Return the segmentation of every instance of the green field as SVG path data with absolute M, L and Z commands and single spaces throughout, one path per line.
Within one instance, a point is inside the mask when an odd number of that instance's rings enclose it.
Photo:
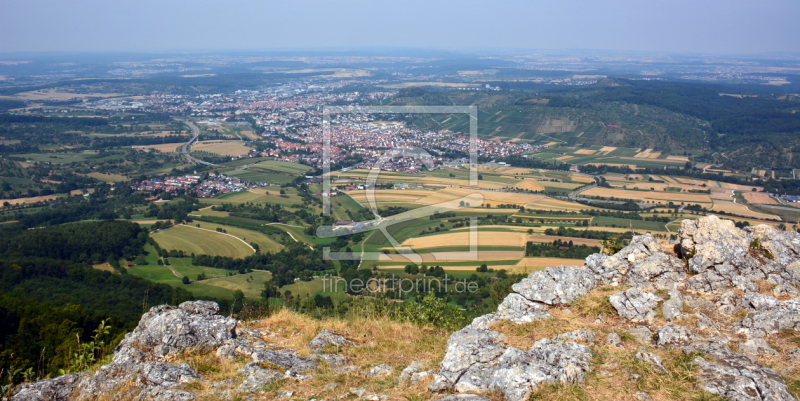
M 226 175 L 236 177 L 245 180 L 256 182 L 262 182 L 280 185 L 289 183 L 293 181 L 295 177 L 290 175 L 273 173 L 266 173 L 254 171 L 242 170 L 237 170 L 237 171 L 225 173 Z
M 75 162 L 82 162 L 88 159 L 87 158 L 95 156 L 98 153 L 95 151 L 90 151 L 86 152 L 76 152 L 54 153 L 42 153 L 20 154 L 15 156 L 26 158 L 24 159 L 35 162 L 46 162 L 64 164 Z
M 237 227 L 228 225 L 224 225 L 199 221 L 192 223 L 192 226 L 198 225 L 202 228 L 213 230 L 220 228 L 224 229 L 227 233 L 243 240 L 248 243 L 254 243 L 258 245 L 261 252 L 268 252 L 273 253 L 278 252 L 285 247 L 265 234 L 260 232 Z
M 151 236 L 163 250 L 181 250 L 188 254 L 203 254 L 215 256 L 223 256 L 235 258 L 242 258 L 253 254 L 252 248 L 241 240 L 231 235 L 227 235 L 209 230 L 195 228 L 190 226 L 179 225 L 151 234 Z
M 260 193 L 248 191 L 239 191 L 221 195 L 216 198 L 212 198 L 202 199 L 201 203 L 215 205 L 225 203 L 237 204 L 248 203 L 266 203 L 279 204 L 285 206 L 289 206 L 302 203 L 302 198 L 295 194 L 288 190 L 286 195 Z M 278 192 L 277 188 L 273 191 Z
M 296 175 L 300 175 L 313 169 L 309 166 L 296 163 L 272 160 L 267 160 L 250 166 L 251 167 L 280 173 Z
M 626 227 L 631 227 L 635 230 L 664 231 L 666 231 L 665 226 L 666 223 L 660 222 L 637 220 L 612 217 L 594 217 L 591 222 L 592 226 L 619 227 L 628 228 Z

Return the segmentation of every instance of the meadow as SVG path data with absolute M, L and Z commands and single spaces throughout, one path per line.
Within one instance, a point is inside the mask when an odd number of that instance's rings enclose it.
M 186 254 L 205 254 L 215 256 L 223 256 L 235 258 L 242 258 L 250 255 L 254 253 L 253 248 L 243 240 L 232 235 L 220 233 L 213 230 L 203 229 L 185 225 L 177 225 L 151 234 L 151 236 L 163 250 L 182 250 Z

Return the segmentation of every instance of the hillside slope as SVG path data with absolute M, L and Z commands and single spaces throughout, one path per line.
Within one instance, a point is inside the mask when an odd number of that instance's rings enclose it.
M 119 346 L 111 362 L 95 372 L 76 373 L 22 385 L 16 390 L 12 400 L 131 399 L 181 400 L 202 399 L 365 399 L 525 400 L 529 399 L 654 400 L 679 399 L 794 400 L 800 390 L 800 289 L 800 235 L 762 226 L 737 229 L 732 223 L 712 216 L 682 223 L 679 244 L 661 244 L 648 234 L 635 237 L 629 246 L 614 255 L 592 254 L 582 266 L 557 266 L 533 273 L 518 283 L 495 312 L 478 318 L 446 340 L 444 332 L 385 320 L 319 321 L 284 311 L 264 320 L 247 323 L 219 315 L 216 304 L 202 301 L 152 308 Z

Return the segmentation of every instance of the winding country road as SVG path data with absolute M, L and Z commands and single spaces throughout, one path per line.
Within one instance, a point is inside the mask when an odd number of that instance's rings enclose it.
M 197 164 L 210 165 L 214 165 L 213 163 L 207 162 L 196 158 L 191 155 L 191 145 L 196 142 L 199 136 L 200 132 L 199 128 L 191 121 L 187 119 L 185 120 L 179 119 L 175 120 L 182 122 L 188 126 L 191 130 L 191 134 L 192 136 L 188 142 L 182 145 L 176 149 L 176 153 L 182 154 L 188 161 Z

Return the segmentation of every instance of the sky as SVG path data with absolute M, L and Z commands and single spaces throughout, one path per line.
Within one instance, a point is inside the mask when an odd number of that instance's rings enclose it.
M 405 0 L 401 1 L 357 0 L 322 1 L 288 0 L 0 0 L 0 52 L 85 51 L 138 51 L 151 52 L 193 50 L 263 50 L 278 49 L 388 47 L 454 49 L 482 48 L 549 49 L 587 49 L 709 54 L 759 54 L 777 52 L 800 52 L 800 0 L 510 0 L 481 1 L 465 0 Z

